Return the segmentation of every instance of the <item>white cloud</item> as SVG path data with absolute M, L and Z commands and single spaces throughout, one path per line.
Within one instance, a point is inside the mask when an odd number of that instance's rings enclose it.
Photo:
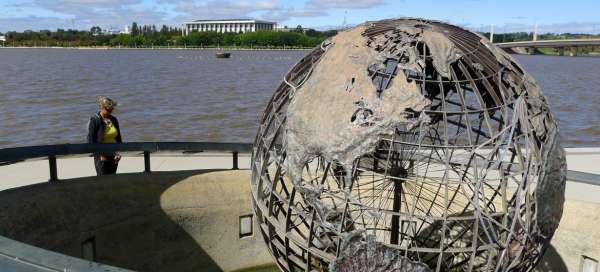
M 219 1 L 200 2 L 182 1 L 175 1 L 175 10 L 181 13 L 185 17 L 209 18 L 207 19 L 229 17 L 241 18 L 245 17 L 250 13 L 258 11 L 270 10 L 274 9 L 276 5 L 270 2 L 260 2 L 260 4 L 253 4 L 246 1 L 239 2 Z
M 384 0 L 326 0 L 328 1 L 322 0 L 310 0 L 307 2 L 307 6 L 317 8 L 337 8 L 342 9 L 346 8 L 347 9 L 368 8 L 381 5 L 385 3 Z
M 121 0 L 63 0 L 59 2 L 70 4 L 79 4 L 90 5 L 88 4 L 95 5 L 100 5 L 117 4 L 121 4 L 125 1 Z
M 0 18 L 0 26 L 4 26 L 0 30 L 0 32 L 4 32 L 11 31 L 15 30 L 20 31 L 31 29 L 32 30 L 38 30 L 42 29 L 51 30 L 59 28 L 68 28 L 67 25 L 71 26 L 66 20 L 57 18 L 48 18 L 32 16 L 20 18 Z
M 4 4 L 0 2 L 0 32 L 5 32 L 10 30 L 71 28 L 86 29 L 94 25 L 121 27 L 128 25 L 135 21 L 139 24 L 157 24 L 180 25 L 185 21 L 193 19 L 236 18 L 257 18 L 275 21 L 283 24 L 292 18 L 327 17 L 332 9 L 366 9 L 383 5 L 392 1 L 407 1 L 405 0 L 306 0 L 299 4 L 290 4 L 283 0 L 21 0 L 11 4 Z M 600 33 L 600 22 L 568 22 L 570 23 L 539 24 L 539 33 L 554 32 L 561 33 L 565 32 L 578 33 Z M 509 31 L 533 31 L 533 25 L 521 24 L 529 18 L 521 16 L 513 15 L 512 19 L 514 23 L 496 27 L 496 32 Z M 489 26 L 470 26 L 466 27 L 482 31 L 489 31 Z
M 569 22 L 565 23 L 543 24 L 538 24 L 538 33 L 542 34 L 547 33 L 570 33 L 574 34 L 583 33 L 590 34 L 588 33 L 599 34 L 600 32 L 600 22 Z M 501 25 L 496 25 L 494 29 L 496 33 L 527 32 L 534 32 L 535 24 L 513 23 Z M 465 27 L 474 31 L 487 32 L 491 29 L 490 25 L 465 25 Z
M 572 23 L 550 24 L 540 24 L 538 27 L 540 33 L 593 33 L 597 34 L 600 33 L 600 22 L 570 22 Z
M 142 7 L 142 0 L 34 0 L 23 7 L 37 10 L 36 14 L 18 18 L 11 17 L 5 18 L 0 18 L 0 31 L 4 31 L 15 30 L 20 31 L 28 29 L 36 30 L 43 29 L 52 29 L 61 28 L 66 29 L 75 27 L 77 29 L 88 29 L 93 26 L 110 27 L 122 28 L 126 25 L 128 25 L 135 21 L 142 24 L 156 24 L 171 23 L 165 20 L 168 16 L 165 11 L 157 10 L 151 6 Z
M 179 15 L 177 19 L 182 21 L 194 19 L 248 18 L 256 18 L 280 22 L 293 18 L 309 17 L 328 16 L 327 9 L 313 7 L 306 5 L 300 8 L 282 6 L 276 1 L 209 1 L 193 2 L 182 0 L 161 0 L 164 2 L 168 2 L 175 5 L 175 10 Z
M 383 4 L 385 0 L 331 0 L 327 1 L 309 0 L 299 6 L 286 5 L 284 0 L 155 0 L 151 1 L 137 0 L 30 0 L 21 8 L 36 12 L 31 12 L 18 18 L 14 16 L 7 20 L 0 19 L 0 31 L 32 29 L 53 29 L 57 27 L 71 28 L 73 23 L 76 28 L 88 28 L 93 25 L 121 27 L 135 21 L 142 24 L 162 24 L 179 25 L 186 20 L 197 19 L 238 18 L 256 18 L 282 22 L 294 18 L 327 16 L 330 9 L 343 8 L 366 8 Z

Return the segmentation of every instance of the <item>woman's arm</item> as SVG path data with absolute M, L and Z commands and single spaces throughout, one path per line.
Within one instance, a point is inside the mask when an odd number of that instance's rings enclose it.
M 122 143 L 122 138 L 119 124 L 117 118 L 113 116 L 113 121 L 116 131 L 117 129 L 117 133 L 116 142 L 118 143 Z M 117 163 L 120 161 L 121 157 L 121 155 L 117 153 L 116 153 L 114 158 Z
M 87 142 L 90 143 L 97 143 L 98 124 L 97 123 L 94 116 L 92 116 L 89 121 L 88 124 L 88 129 Z
M 115 128 L 116 128 L 117 132 L 116 142 L 118 143 L 122 143 L 122 137 L 120 128 L 119 123 L 117 118 L 113 116 Z

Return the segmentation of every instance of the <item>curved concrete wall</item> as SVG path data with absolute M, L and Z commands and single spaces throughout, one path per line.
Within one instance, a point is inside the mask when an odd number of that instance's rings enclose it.
M 155 172 L 151 174 L 122 174 L 114 176 L 81 178 L 40 184 L 0 191 L 0 235 L 32 245 L 76 257 L 82 257 L 82 243 L 94 236 L 96 247 L 96 260 L 101 263 L 141 271 L 228 271 L 269 264 L 273 262 L 255 224 L 253 236 L 239 238 L 239 217 L 251 214 L 250 171 L 210 171 Z M 600 186 L 568 182 L 567 187 L 567 199 L 562 220 L 549 248 L 535 271 L 580 271 L 584 256 L 600 261 Z
M 272 263 L 272 259 L 254 224 L 254 235 L 242 238 L 239 234 L 239 216 L 252 214 L 250 192 L 250 171 L 199 171 L 157 172 L 150 174 L 126 174 L 111 176 L 82 178 L 34 185 L 0 192 L 0 235 L 32 245 L 77 257 L 82 257 L 82 242 L 94 238 L 97 262 L 140 271 L 229 271 Z

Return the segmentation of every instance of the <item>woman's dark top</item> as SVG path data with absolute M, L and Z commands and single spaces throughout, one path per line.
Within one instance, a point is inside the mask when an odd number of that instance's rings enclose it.
M 104 134 L 105 124 L 99 112 L 97 114 L 91 117 L 88 124 L 88 129 L 87 142 L 92 144 L 103 143 L 104 141 Z M 112 174 L 116 173 L 117 167 L 117 162 L 113 159 L 115 158 L 114 154 L 106 154 L 94 153 L 94 164 L 96 169 L 97 175 Z M 116 142 L 121 143 L 122 141 L 120 129 L 118 121 L 114 116 L 110 115 L 108 118 L 112 123 L 117 132 Z M 106 156 L 107 160 L 103 161 L 100 159 L 101 155 Z
M 104 139 L 104 123 L 99 113 L 92 116 L 89 121 L 88 125 L 88 129 L 87 142 L 90 143 L 103 143 Z M 107 117 L 114 125 L 118 133 L 116 139 L 117 143 L 122 143 L 121 133 L 118 121 L 116 117 L 111 115 Z

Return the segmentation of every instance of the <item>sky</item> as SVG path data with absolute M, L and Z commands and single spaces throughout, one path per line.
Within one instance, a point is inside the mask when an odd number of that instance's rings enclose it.
M 299 25 L 319 29 L 328 29 L 342 26 L 344 22 L 348 25 L 355 25 L 370 20 L 403 17 L 418 17 L 445 21 L 479 31 L 489 31 L 493 25 L 496 32 L 532 31 L 537 23 L 540 33 L 552 32 L 557 33 L 569 32 L 574 33 L 600 33 L 600 1 L 596 0 L 464 0 L 262 0 L 92 0 L 0 0 L 0 32 L 47 29 L 52 30 L 59 28 L 90 29 L 93 25 L 104 28 L 122 29 L 130 23 L 180 26 L 186 21 L 198 19 L 212 19 L 251 18 L 268 20 L 292 27 Z

